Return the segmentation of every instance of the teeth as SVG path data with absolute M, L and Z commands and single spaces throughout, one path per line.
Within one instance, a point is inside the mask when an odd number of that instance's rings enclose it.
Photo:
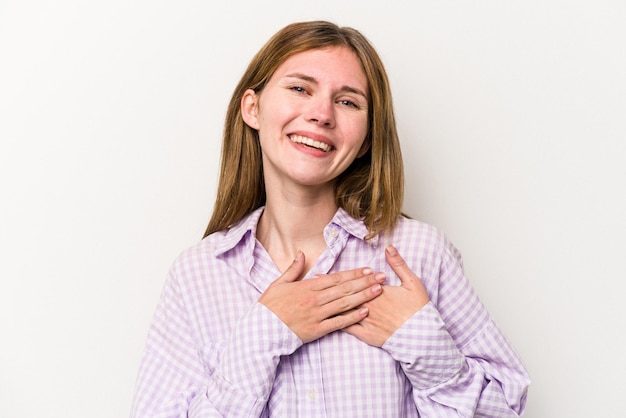
M 304 144 L 308 146 L 316 148 L 326 152 L 330 151 L 331 146 L 325 143 L 318 141 L 314 140 L 310 138 L 298 135 L 293 135 L 289 138 L 294 142 Z

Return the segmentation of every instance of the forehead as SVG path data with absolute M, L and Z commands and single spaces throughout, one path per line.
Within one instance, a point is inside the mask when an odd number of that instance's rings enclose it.
M 287 59 L 277 68 L 272 77 L 270 82 L 289 77 L 294 74 L 304 75 L 312 78 L 321 83 L 326 83 L 337 84 L 342 86 L 353 87 L 366 92 L 368 91 L 368 85 L 367 78 L 363 69 L 361 62 L 353 51 L 346 47 L 340 46 L 310 50 L 298 53 L 293 55 Z

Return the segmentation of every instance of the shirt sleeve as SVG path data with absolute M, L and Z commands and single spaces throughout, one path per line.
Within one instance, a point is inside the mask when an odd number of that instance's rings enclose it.
M 242 317 L 225 345 L 208 354 L 219 358 L 215 370 L 205 370 L 200 357 L 198 346 L 180 290 L 174 276 L 169 276 L 150 328 L 143 359 L 139 370 L 130 418 L 179 417 L 202 418 L 225 417 L 241 418 L 262 417 L 271 390 L 280 356 L 290 354 L 302 344 L 301 340 L 269 310 L 256 301 Z
M 276 371 L 281 356 L 292 354 L 303 342 L 277 317 L 263 305 L 256 302 L 240 322 L 233 333 L 218 367 L 210 378 L 205 397 L 226 417 L 256 417 L 260 416 L 272 390 Z M 204 396 L 198 399 L 199 404 L 204 402 Z
M 460 254 L 451 246 L 444 254 L 438 274 L 435 302 L 430 302 L 393 334 L 382 347 L 399 363 L 413 387 L 413 397 L 419 411 L 425 416 L 448 417 L 519 417 L 524 411 L 528 386 L 530 382 L 528 374 L 519 356 L 482 305 L 463 272 Z

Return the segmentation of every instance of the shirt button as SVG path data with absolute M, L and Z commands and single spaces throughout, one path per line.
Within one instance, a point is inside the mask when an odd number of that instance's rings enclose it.
M 331 229 L 329 233 L 332 238 L 336 238 L 338 236 L 338 232 L 334 229 Z
M 317 398 L 317 393 L 316 389 L 312 388 L 307 391 L 307 397 L 311 400 L 316 400 Z

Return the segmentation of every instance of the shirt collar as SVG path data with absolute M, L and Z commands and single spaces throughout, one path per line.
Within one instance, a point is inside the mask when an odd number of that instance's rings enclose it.
M 369 232 L 362 219 L 356 219 L 349 215 L 343 208 L 339 208 L 330 223 L 337 226 L 356 238 L 365 241 L 365 237 Z M 375 247 L 378 241 L 378 236 L 368 241 L 367 242 Z
M 239 222 L 226 230 L 219 232 L 223 236 L 217 241 L 215 255 L 219 256 L 232 249 L 240 243 L 244 237 L 249 236 L 255 237 L 258 222 L 265 206 L 262 206 L 252 212 Z M 334 225 L 342 229 L 351 235 L 358 239 L 363 240 L 368 233 L 368 229 L 362 220 L 351 217 L 343 208 L 339 208 L 328 225 Z M 368 241 L 369 244 L 376 246 L 378 241 L 378 236 Z
M 232 249 L 240 243 L 246 235 L 255 236 L 258 222 L 261 215 L 264 209 L 263 205 L 252 212 L 236 224 L 225 230 L 217 233 L 222 235 L 221 239 L 217 240 L 215 255 L 218 256 L 223 254 Z

